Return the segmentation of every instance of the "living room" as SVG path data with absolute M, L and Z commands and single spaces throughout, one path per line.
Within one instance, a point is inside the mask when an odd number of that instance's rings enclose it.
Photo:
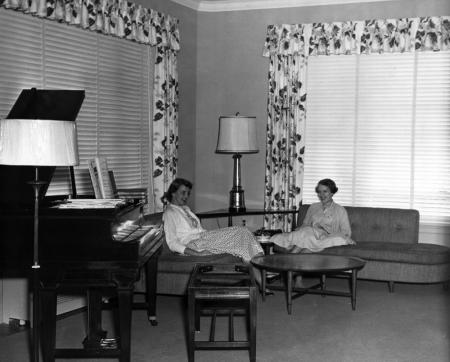
M 237 113 L 256 117 L 259 153 L 244 155 L 242 159 L 242 181 L 247 207 L 260 209 L 264 206 L 266 142 L 267 102 L 269 59 L 263 56 L 264 43 L 267 35 L 267 26 L 271 24 L 294 24 L 337 21 L 431 16 L 436 13 L 442 15 L 448 12 L 448 5 L 445 1 L 427 2 L 416 1 L 338 2 L 327 2 L 328 5 L 288 7 L 289 1 L 281 3 L 287 7 L 253 9 L 251 1 L 236 6 L 236 2 L 204 1 L 198 5 L 203 11 L 195 10 L 195 6 L 182 6 L 183 1 L 168 2 L 164 1 L 152 1 L 153 8 L 171 14 L 180 19 L 180 34 L 181 49 L 179 55 L 180 121 L 179 125 L 180 139 L 179 174 L 195 183 L 191 200 L 193 208 L 197 211 L 221 209 L 227 204 L 232 181 L 233 163 L 230 157 L 215 153 L 217 138 L 219 117 Z M 438 227 L 421 224 L 420 240 L 448 246 L 448 226 L 442 224 Z M 318 178 L 304 186 L 303 193 L 307 204 L 315 200 L 313 188 Z M 261 226 L 261 220 L 247 217 L 246 224 L 255 229 Z M 239 10 L 227 11 L 234 6 Z M 336 174 L 323 176 L 334 178 Z M 253 10 L 243 10 L 247 7 Z
M 259 153 L 244 156 L 242 160 L 243 173 L 242 178 L 247 208 L 264 208 L 265 180 L 267 101 L 269 59 L 262 55 L 268 26 L 274 24 L 294 24 L 319 22 L 330 23 L 336 21 L 442 16 L 450 15 L 450 4 L 444 0 L 422 1 L 418 0 L 368 1 L 325 1 L 316 6 L 310 1 L 305 1 L 303 6 L 297 6 L 294 1 L 277 2 L 277 7 L 270 6 L 268 1 L 184 1 L 150 0 L 135 2 L 179 19 L 180 37 L 180 51 L 178 55 L 179 95 L 179 130 L 178 175 L 193 181 L 194 187 L 190 206 L 197 211 L 213 210 L 227 207 L 232 180 L 233 165 L 231 157 L 215 154 L 219 117 L 237 113 L 257 117 Z M 426 224 L 421 225 L 419 241 L 450 246 L 449 225 L 441 222 L 438 226 Z M 244 221 L 251 229 L 262 227 L 262 217 L 246 217 L 234 221 L 240 224 Z M 210 227 L 225 226 L 225 219 L 212 221 Z M 421 293 L 419 288 L 407 291 L 409 298 Z M 403 360 L 400 356 L 389 358 L 383 356 L 379 360 Z M 345 360 L 359 360 L 355 357 L 347 355 Z M 448 318 L 448 311 L 444 308 L 443 319 Z M 374 356 L 360 360 L 377 360 Z M 364 288 L 371 289 L 367 284 Z

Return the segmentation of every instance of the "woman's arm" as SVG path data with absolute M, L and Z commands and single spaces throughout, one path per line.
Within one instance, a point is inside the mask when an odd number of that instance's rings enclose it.
M 314 213 L 315 205 L 316 204 L 311 204 L 308 208 L 304 219 L 302 225 L 299 227 L 306 226 L 312 226 L 312 217 Z
M 168 246 L 171 251 L 176 252 L 182 254 L 185 252 L 185 245 L 181 241 L 180 232 L 184 225 L 184 221 L 181 215 L 174 209 L 168 207 L 163 215 L 164 226 L 165 238 Z
M 341 233 L 346 237 L 351 237 L 351 228 L 348 216 L 348 214 L 345 208 L 341 206 L 339 209 L 338 217 L 340 233 Z

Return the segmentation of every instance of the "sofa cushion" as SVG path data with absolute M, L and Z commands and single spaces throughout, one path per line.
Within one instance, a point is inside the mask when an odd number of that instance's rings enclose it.
M 411 263 L 412 264 L 441 264 L 450 262 L 450 248 L 444 246 L 424 243 L 412 244 L 389 242 L 362 242 L 355 245 L 349 245 L 327 248 L 321 252 L 322 254 L 335 255 L 353 256 L 368 260 Z

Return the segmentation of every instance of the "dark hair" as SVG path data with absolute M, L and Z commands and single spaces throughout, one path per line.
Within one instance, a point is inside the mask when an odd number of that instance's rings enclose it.
M 335 194 L 338 190 L 338 188 L 333 180 L 326 178 L 328 179 L 323 179 L 319 181 L 315 189 L 316 193 L 318 192 L 318 186 L 321 185 L 328 187 L 328 188 L 332 194 Z
M 173 180 L 168 189 L 161 198 L 161 200 L 164 204 L 168 202 L 167 201 L 171 202 L 172 200 L 172 194 L 176 192 L 182 185 L 190 189 L 192 189 L 193 185 L 191 182 L 185 179 L 181 178 L 177 178 Z

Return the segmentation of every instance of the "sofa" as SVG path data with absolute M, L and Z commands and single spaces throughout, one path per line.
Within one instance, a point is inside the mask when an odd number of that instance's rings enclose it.
M 352 230 L 352 238 L 357 244 L 326 248 L 321 254 L 351 256 L 362 258 L 366 261 L 365 267 L 358 272 L 358 278 L 363 279 L 388 282 L 389 290 L 394 292 L 394 282 L 419 283 L 448 283 L 450 279 L 450 248 L 439 245 L 424 243 L 418 243 L 419 223 L 419 214 L 417 210 L 407 209 L 356 207 L 346 207 Z M 227 254 L 194 257 L 176 254 L 170 251 L 165 241 L 158 263 L 157 294 L 184 295 L 191 272 L 196 263 L 237 263 L 240 259 Z M 299 209 L 296 224 L 301 226 L 309 205 L 301 205 Z
M 419 225 L 419 214 L 418 210 L 408 209 L 357 207 L 346 207 L 352 231 L 352 238 L 357 245 L 350 245 L 331 247 L 324 250 L 320 254 L 358 257 L 366 261 L 365 267 L 358 272 L 358 278 L 372 280 L 388 282 L 389 290 L 394 292 L 394 282 L 419 283 L 445 283 L 446 288 L 450 279 L 450 248 L 440 245 L 425 243 L 418 243 Z M 297 225 L 301 225 L 308 209 L 309 205 L 301 205 L 298 212 Z

